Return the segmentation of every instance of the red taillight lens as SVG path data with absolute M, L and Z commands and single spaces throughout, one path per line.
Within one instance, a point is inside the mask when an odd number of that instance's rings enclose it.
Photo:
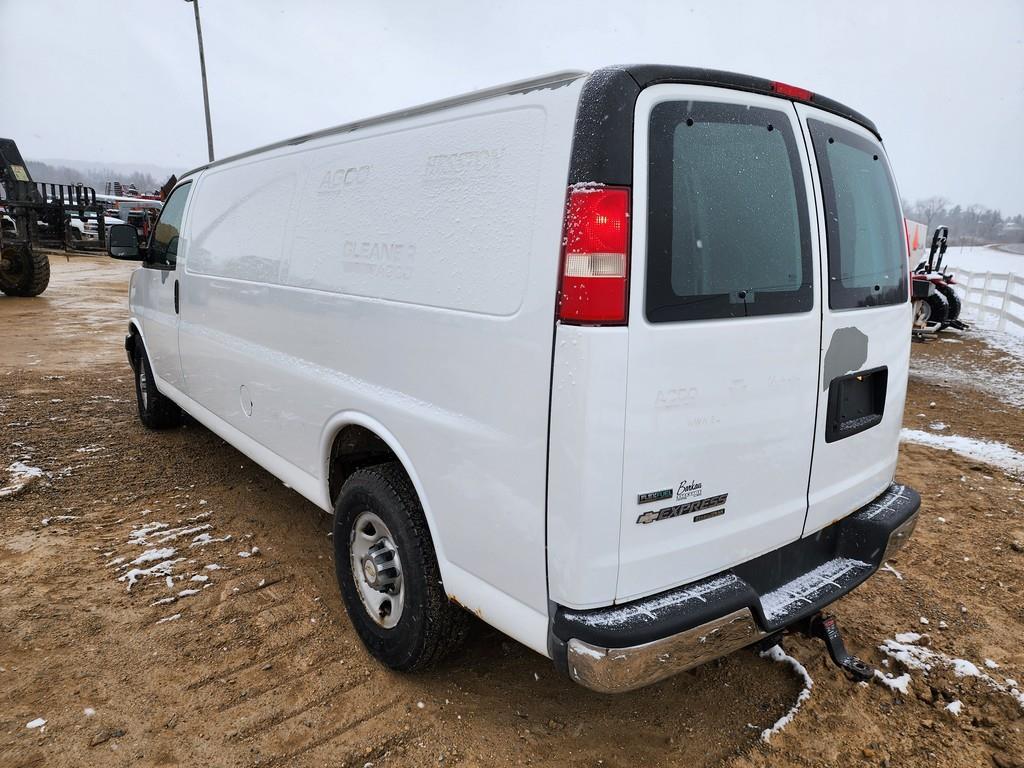
M 809 102 L 812 100 L 814 94 L 809 90 L 788 84 L 775 81 L 771 83 L 772 91 L 786 97 L 800 101 Z
M 559 319 L 570 323 L 593 324 L 626 324 L 627 317 L 629 217 L 629 189 L 614 187 L 570 188 L 564 228 L 563 269 L 558 312 Z

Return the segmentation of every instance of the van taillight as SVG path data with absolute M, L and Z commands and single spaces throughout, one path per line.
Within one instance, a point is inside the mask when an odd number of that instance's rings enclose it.
M 911 261 L 912 254 L 909 231 L 909 221 L 904 217 L 904 225 L 905 237 L 907 248 L 907 264 L 908 286 L 908 295 L 912 302 L 913 299 L 913 291 L 912 278 L 914 266 Z
M 771 83 L 772 91 L 786 97 L 800 101 L 809 102 L 813 100 L 813 92 L 803 88 L 780 82 L 775 81 Z
M 569 190 L 564 229 L 563 272 L 559 294 L 558 315 L 560 320 L 571 323 L 608 325 L 625 324 L 627 320 L 629 218 L 629 189 L 616 187 L 576 187 Z

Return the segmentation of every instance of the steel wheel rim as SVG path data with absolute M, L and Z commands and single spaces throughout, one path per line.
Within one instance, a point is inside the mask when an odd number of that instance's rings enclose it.
M 925 299 L 918 302 L 917 311 L 917 317 L 915 318 L 918 323 L 925 324 L 929 321 L 931 314 L 931 307 Z
M 354 581 L 365 611 L 380 628 L 391 629 L 398 624 L 403 614 L 405 593 L 400 556 L 391 531 L 378 515 L 365 509 L 355 519 L 350 534 L 350 562 Z
M 13 247 L 5 250 L 0 257 L 0 278 L 13 283 L 21 279 L 27 271 L 26 266 L 26 261 L 21 250 Z
M 144 409 L 148 409 L 148 378 L 145 371 L 145 366 L 143 361 L 140 361 L 139 366 L 139 384 L 140 398 Z

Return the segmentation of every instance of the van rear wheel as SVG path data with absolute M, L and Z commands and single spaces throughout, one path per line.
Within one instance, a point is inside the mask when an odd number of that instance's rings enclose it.
M 443 587 L 431 537 L 419 500 L 401 465 L 395 462 L 358 469 L 345 481 L 335 506 L 334 535 L 336 575 L 347 612 L 360 638 L 372 656 L 390 668 L 401 671 L 416 671 L 429 668 L 463 644 L 469 625 L 469 615 L 449 600 Z
M 134 351 L 134 372 L 139 418 L 143 425 L 149 429 L 158 430 L 167 429 L 180 426 L 183 422 L 183 414 L 179 406 L 158 391 L 147 355 L 140 339 L 137 336 Z

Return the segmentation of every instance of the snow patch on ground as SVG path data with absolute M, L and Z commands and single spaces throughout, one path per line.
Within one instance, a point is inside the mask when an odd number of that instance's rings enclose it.
M 173 556 L 177 551 L 173 548 L 163 548 L 161 549 L 153 549 L 147 550 L 140 555 L 134 560 L 129 563 L 129 565 L 138 565 L 159 560 L 165 560 Z
M 28 465 L 20 461 L 16 461 L 8 466 L 7 471 L 11 475 L 7 485 L 0 487 L 0 498 L 17 495 L 34 483 L 46 477 L 46 473 L 40 468 Z
M 793 720 L 803 704 L 810 697 L 813 681 L 805 667 L 796 659 L 786 653 L 778 644 L 760 654 L 762 658 L 767 658 L 779 663 L 789 664 L 804 682 L 804 686 L 792 707 L 770 727 L 763 730 L 761 734 L 762 741 L 767 742 Z
M 959 677 L 969 677 L 977 679 L 993 690 L 1007 695 L 1016 700 L 1019 706 L 1024 710 L 1024 694 L 1018 688 L 1015 680 L 1007 678 L 1001 683 L 990 675 L 982 671 L 972 662 L 965 659 L 951 657 L 927 647 L 915 645 L 923 637 L 915 632 L 896 634 L 894 639 L 886 641 L 878 648 L 886 655 L 903 665 L 906 669 L 922 671 L 926 675 L 937 666 L 952 670 Z
M 127 582 L 127 591 L 131 591 L 134 585 L 142 578 L 148 576 L 163 576 L 169 579 L 174 565 L 184 560 L 184 558 L 178 558 L 164 561 L 145 569 L 134 568 L 127 571 L 118 577 L 118 581 Z
M 232 538 L 230 534 L 223 537 L 217 538 L 212 537 L 209 533 L 201 533 L 193 538 L 190 544 L 190 547 L 204 546 L 215 543 L 228 541 Z
M 901 581 L 905 580 L 902 574 L 887 562 L 885 562 L 880 570 L 889 572 L 893 574 L 897 580 Z
M 955 700 L 946 705 L 945 710 L 950 712 L 955 716 L 959 716 L 962 710 L 963 706 L 962 702 L 959 700 Z
M 971 387 L 1005 403 L 1024 409 L 1024 336 L 989 329 L 974 324 L 970 334 L 981 337 L 991 349 L 986 357 L 992 360 L 998 359 L 998 352 L 1015 359 L 1017 364 L 998 374 L 985 365 L 985 361 L 957 355 L 943 357 L 925 356 L 912 356 L 910 367 L 911 375 L 923 381 L 942 384 L 951 382 Z
M 223 568 L 214 561 L 219 551 L 220 557 L 229 554 L 222 545 L 195 558 L 190 557 L 196 548 L 234 540 L 231 534 L 213 536 L 214 525 L 210 520 L 212 513 L 205 500 L 199 500 L 205 511 L 189 517 L 188 512 L 195 510 L 195 503 L 186 489 L 178 489 L 184 492 L 174 497 L 181 500 L 173 505 L 180 517 L 162 520 L 155 519 L 160 512 L 149 508 L 138 510 L 136 520 L 124 534 L 127 548 L 118 553 L 113 549 L 101 553 L 107 567 L 113 569 L 119 582 L 126 584 L 126 591 L 130 592 L 141 583 L 152 591 L 146 595 L 149 607 L 165 606 L 198 594 L 213 583 L 213 573 Z M 258 554 L 260 548 L 253 546 L 247 552 L 249 556 Z M 159 594 L 161 582 L 167 590 L 163 595 Z M 166 617 L 167 622 L 178 617 Z
M 891 674 L 884 674 L 879 670 L 875 669 L 874 674 L 875 678 L 888 687 L 905 695 L 909 695 L 909 686 L 912 679 L 909 673 L 896 677 Z
M 919 430 L 903 428 L 900 434 L 901 441 L 942 449 L 950 450 L 959 455 L 994 466 L 1014 475 L 1024 475 L 1024 454 L 1003 443 L 975 439 L 953 434 L 949 435 L 939 435 Z

